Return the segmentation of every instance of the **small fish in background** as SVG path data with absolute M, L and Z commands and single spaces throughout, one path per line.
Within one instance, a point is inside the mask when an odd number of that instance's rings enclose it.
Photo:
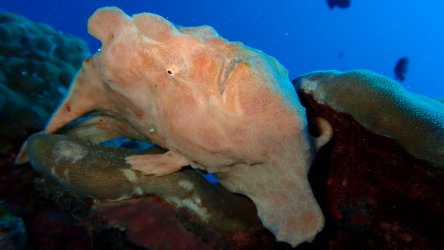
M 337 53 L 337 57 L 339 58 L 343 58 L 344 57 L 346 52 L 344 51 L 346 50 L 341 50 Z
M 404 81 L 405 79 L 405 74 L 407 73 L 408 63 L 408 58 L 406 57 L 401 57 L 397 62 L 394 69 L 395 77 L 400 81 Z
M 327 2 L 329 6 L 330 9 L 333 9 L 335 7 L 344 8 L 348 8 L 350 5 L 350 0 L 327 0 Z

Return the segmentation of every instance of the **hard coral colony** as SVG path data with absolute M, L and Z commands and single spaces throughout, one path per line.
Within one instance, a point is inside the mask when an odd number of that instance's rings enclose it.
M 95 112 L 96 117 L 86 121 L 85 134 L 93 127 L 97 137 L 101 140 L 122 136 L 150 141 L 168 150 L 165 154 L 156 155 L 133 155 L 126 158 L 134 170 L 138 170 L 147 175 L 161 176 L 175 172 L 188 165 L 215 173 L 223 185 L 230 191 L 247 195 L 255 204 L 262 223 L 275 234 L 277 240 L 287 242 L 294 246 L 306 241 L 311 241 L 322 228 L 324 223 L 322 212 L 313 195 L 307 179 L 308 171 L 316 151 L 331 138 L 331 128 L 324 121 L 321 136 L 314 138 L 308 134 L 305 110 L 301 105 L 284 68 L 273 58 L 257 50 L 223 39 L 210 26 L 194 27 L 177 27 L 158 15 L 144 13 L 130 17 L 117 8 L 103 8 L 96 11 L 87 24 L 89 32 L 103 43 L 100 52 L 87 59 L 75 80 L 69 94 L 47 125 L 45 132 L 53 133 L 68 123 L 88 113 Z

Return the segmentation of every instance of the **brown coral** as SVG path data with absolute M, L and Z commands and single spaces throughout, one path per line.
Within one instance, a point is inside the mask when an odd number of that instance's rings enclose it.
M 66 189 L 84 197 L 89 197 L 101 200 L 120 200 L 132 197 L 134 195 L 157 195 L 181 207 L 187 208 L 196 214 L 201 220 L 215 228 L 224 231 L 231 231 L 249 228 L 260 228 L 261 224 L 256 216 L 250 212 L 254 210 L 254 206 L 248 199 L 232 194 L 217 186 L 212 185 L 192 170 L 187 170 L 161 177 L 143 175 L 136 171 L 130 169 L 124 158 L 131 153 L 129 150 L 109 148 L 90 143 L 78 138 L 52 134 L 36 134 L 28 140 L 28 152 L 34 169 L 48 178 L 52 179 L 61 184 Z

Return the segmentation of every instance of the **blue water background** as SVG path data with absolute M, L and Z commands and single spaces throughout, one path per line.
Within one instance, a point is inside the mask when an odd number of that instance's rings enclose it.
M 0 10 L 12 11 L 23 15 L 35 21 L 47 23 L 62 32 L 76 35 L 87 41 L 93 53 L 101 46 L 94 38 L 88 35 L 86 30 L 87 18 L 99 7 L 116 5 L 129 14 L 144 12 L 158 13 L 176 24 L 186 26 L 211 25 L 224 37 L 230 40 L 241 41 L 247 45 L 261 50 L 277 58 L 289 71 L 290 79 L 309 71 L 333 69 L 337 70 L 368 69 L 390 77 L 394 77 L 393 69 L 397 60 L 406 55 L 410 60 L 405 82 L 400 83 L 410 91 L 436 98 L 444 98 L 444 13 L 444 0 L 351 0 L 351 7 L 347 9 L 329 9 L 326 0 L 173 0 L 122 0 L 118 1 L 94 0 L 0 0 Z

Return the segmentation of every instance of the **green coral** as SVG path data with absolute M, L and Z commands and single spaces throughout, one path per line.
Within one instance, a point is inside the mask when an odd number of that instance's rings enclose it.
M 88 48 L 84 42 L 75 37 L 58 32 L 46 25 L 32 22 L 23 17 L 5 12 L 0 12 L 0 62 L 1 66 L 0 71 L 0 138 L 2 138 L 0 145 L 0 153 L 5 153 L 9 151 L 11 141 L 17 138 L 26 136 L 29 130 L 39 130 L 43 128 L 50 115 L 60 100 L 65 94 L 70 82 L 80 67 L 82 62 L 89 54 Z

